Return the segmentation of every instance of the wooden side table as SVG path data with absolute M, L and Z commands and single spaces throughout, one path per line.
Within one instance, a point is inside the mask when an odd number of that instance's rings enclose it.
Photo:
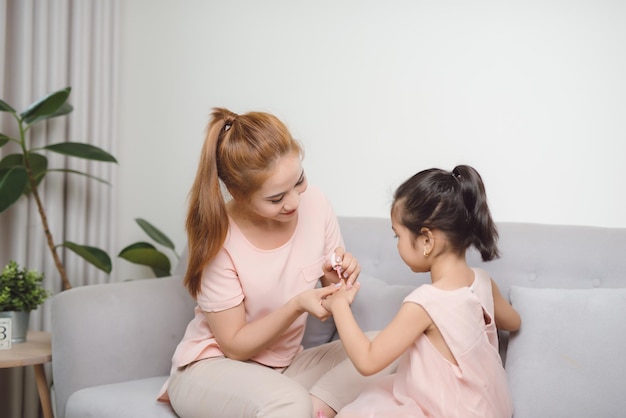
M 5 350 L 0 350 L 0 368 L 9 368 L 32 365 L 34 368 L 39 396 L 44 416 L 44 418 L 53 418 L 50 394 L 44 369 L 44 364 L 51 361 L 51 334 L 48 332 L 33 332 L 28 332 L 26 342 L 13 344 L 11 349 Z

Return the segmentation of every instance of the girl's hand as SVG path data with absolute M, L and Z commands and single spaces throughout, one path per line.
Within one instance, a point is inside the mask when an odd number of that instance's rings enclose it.
M 331 287 L 335 287 L 337 290 L 326 297 L 322 300 L 322 305 L 328 312 L 332 313 L 334 307 L 341 303 L 345 304 L 350 305 L 352 304 L 360 288 L 360 282 L 356 282 L 354 285 L 349 288 L 348 287 L 345 280 L 341 280 L 341 281 L 333 285 L 328 286 Z
M 345 279 L 347 288 L 351 288 L 356 281 L 360 272 L 360 266 L 357 259 L 350 253 L 346 253 L 344 248 L 338 246 L 333 254 L 334 260 L 330 260 L 325 263 L 323 267 L 324 271 L 324 284 L 327 285 L 333 283 L 337 283 Z
M 325 287 L 307 290 L 296 296 L 296 301 L 302 312 L 307 312 L 322 321 L 324 321 L 331 316 L 330 312 L 322 306 L 323 300 L 339 290 L 339 287 L 334 285 L 330 285 Z

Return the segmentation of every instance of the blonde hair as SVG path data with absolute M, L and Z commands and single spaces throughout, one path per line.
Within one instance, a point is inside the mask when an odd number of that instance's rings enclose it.
M 277 118 L 271 114 L 260 112 L 252 112 L 240 115 L 223 108 L 214 108 L 208 126 L 195 179 L 190 192 L 186 223 L 189 257 L 184 283 L 191 295 L 195 297 L 199 293 L 202 274 L 205 266 L 213 260 L 224 244 L 228 228 L 228 219 L 225 200 L 221 189 L 220 180 L 235 199 L 244 200 L 260 188 L 267 178 L 271 169 L 278 158 L 295 152 L 302 156 L 302 147 L 293 139 L 286 126 Z

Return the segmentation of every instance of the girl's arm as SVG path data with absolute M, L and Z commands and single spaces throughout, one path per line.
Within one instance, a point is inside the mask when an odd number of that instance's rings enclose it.
M 510 331 L 518 331 L 521 325 L 521 318 L 519 314 L 501 294 L 497 285 L 492 278 L 492 291 L 494 303 L 494 312 L 496 327 L 503 330 Z
M 204 312 L 209 326 L 225 356 L 235 360 L 247 361 L 271 344 L 286 331 L 289 326 L 304 312 L 308 312 L 322 320 L 328 319 L 329 313 L 321 305 L 320 301 L 337 290 L 335 286 L 323 287 L 325 288 L 311 289 L 303 292 L 289 300 L 285 305 L 261 318 L 249 323 L 246 322 L 245 306 L 243 302 L 233 308 L 218 312 Z
M 382 370 L 403 354 L 417 338 L 427 330 L 429 326 L 433 325 L 431 318 L 421 306 L 414 303 L 403 303 L 399 311 L 387 327 L 383 330 L 371 341 L 367 338 L 358 325 L 349 306 L 360 286 L 358 281 L 349 292 L 345 290 L 345 285 L 334 295 L 325 299 L 323 304 L 333 315 L 335 323 L 343 345 L 348 355 L 358 371 L 367 377 Z

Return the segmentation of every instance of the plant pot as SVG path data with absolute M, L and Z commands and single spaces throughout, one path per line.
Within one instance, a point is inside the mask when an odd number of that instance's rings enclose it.
M 12 324 L 11 328 L 12 338 L 11 340 L 12 344 L 21 343 L 25 342 L 29 326 L 30 312 L 20 311 L 4 311 L 0 313 L 0 318 L 12 318 Z

